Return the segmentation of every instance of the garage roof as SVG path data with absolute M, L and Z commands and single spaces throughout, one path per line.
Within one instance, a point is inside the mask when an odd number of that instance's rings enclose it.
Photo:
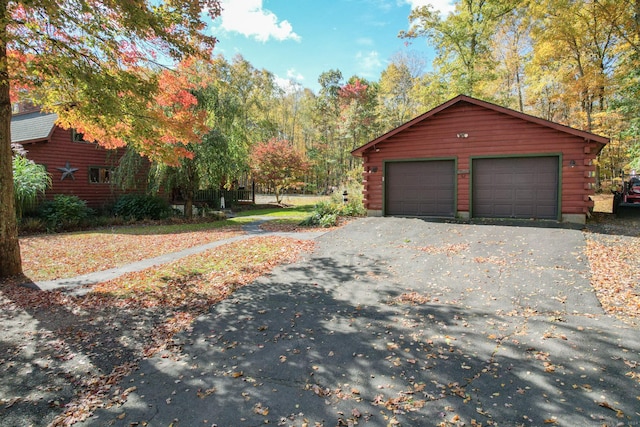
M 583 131 L 523 113 L 464 95 L 458 95 L 458 96 L 423 114 L 396 128 L 362 146 L 353 150 L 351 154 L 358 157 L 362 157 L 363 153 L 368 149 L 378 144 L 404 130 L 458 103 L 465 102 L 489 109 L 534 123 L 544 126 L 582 138 L 586 141 L 593 141 L 600 145 L 598 152 L 609 142 L 609 138 L 597 135 L 589 132 Z

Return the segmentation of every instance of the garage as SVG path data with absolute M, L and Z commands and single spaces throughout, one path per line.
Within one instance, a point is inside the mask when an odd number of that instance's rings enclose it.
M 558 204 L 559 156 L 538 157 L 490 158 L 472 159 L 472 216 L 484 218 L 513 218 L 558 219 Z
M 462 220 L 477 218 L 513 218 L 519 221 L 538 219 L 584 224 L 591 213 L 594 203 L 591 197 L 595 193 L 597 156 L 608 142 L 607 138 L 464 95 L 460 95 L 352 150 L 352 155 L 362 159 L 363 203 L 369 216 L 394 216 L 453 217 Z
M 453 217 L 455 213 L 455 160 L 433 160 L 426 161 L 387 162 L 385 166 L 386 188 L 385 187 L 386 215 L 412 216 Z

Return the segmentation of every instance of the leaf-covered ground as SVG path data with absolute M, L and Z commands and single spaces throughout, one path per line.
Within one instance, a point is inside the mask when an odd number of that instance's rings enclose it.
M 109 229 L 91 232 L 31 236 L 19 239 L 25 274 L 33 281 L 72 277 L 96 271 L 104 270 L 141 260 L 235 236 L 242 233 L 240 226 L 233 226 L 222 228 L 204 224 L 201 230 L 170 232 L 181 229 L 173 227 L 145 227 Z
M 311 250 L 313 242 L 275 236 L 253 238 L 232 243 L 163 266 L 129 274 L 96 286 L 84 297 L 74 297 L 62 292 L 42 292 L 18 286 L 15 281 L 0 284 L 0 383 L 0 426 L 69 425 L 84 418 L 97 407 L 110 405 L 123 401 L 132 390 L 119 383 L 123 376 L 135 369 L 137 362 L 167 348 L 174 334 L 188 327 L 194 318 L 207 310 L 209 306 L 227 297 L 236 289 L 268 273 L 277 265 L 294 261 L 302 252 Z M 177 233 L 152 231 L 147 233 L 117 233 L 101 232 L 32 237 L 21 240 L 25 270 L 31 280 L 46 280 L 86 273 L 238 235 L 241 231 L 239 226 Z
M 600 208 L 589 222 L 586 229 L 585 234 L 587 244 L 586 252 L 591 268 L 591 281 L 597 293 L 600 302 L 605 310 L 626 322 L 635 325 L 640 324 L 640 207 L 635 211 L 628 212 L 621 217 L 617 217 L 610 213 L 610 197 L 600 197 L 596 202 L 596 209 Z

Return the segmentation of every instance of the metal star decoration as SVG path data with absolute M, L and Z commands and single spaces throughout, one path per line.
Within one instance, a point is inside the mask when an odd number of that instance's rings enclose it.
M 68 177 L 69 177 L 74 180 L 75 180 L 75 178 L 74 173 L 80 169 L 76 168 L 71 167 L 69 162 L 67 160 L 65 167 L 61 167 L 55 168 L 63 172 L 61 178 L 61 180 L 63 180 Z

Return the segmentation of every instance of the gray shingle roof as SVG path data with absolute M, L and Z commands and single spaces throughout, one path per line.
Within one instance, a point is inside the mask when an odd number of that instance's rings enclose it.
M 11 143 L 17 143 L 35 141 L 46 140 L 49 138 L 54 128 L 57 118 L 57 114 L 51 113 L 34 112 L 12 117 L 11 122 Z

